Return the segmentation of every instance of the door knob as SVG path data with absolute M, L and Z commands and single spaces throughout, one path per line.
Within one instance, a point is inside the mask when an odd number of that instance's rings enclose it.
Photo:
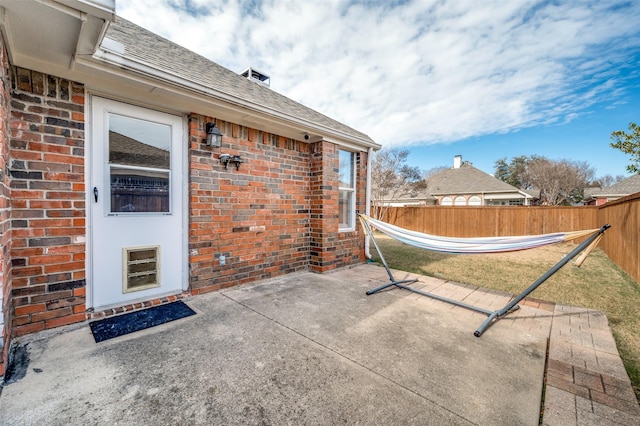
M 98 202 L 98 189 L 99 188 L 95 187 L 93 189 L 94 198 L 96 203 Z

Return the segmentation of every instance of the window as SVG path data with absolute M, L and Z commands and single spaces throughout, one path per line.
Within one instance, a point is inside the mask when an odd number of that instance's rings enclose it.
M 108 150 L 110 187 L 109 214 L 132 213 L 170 213 L 170 168 L 171 126 L 110 113 L 109 118 Z
M 481 199 L 479 196 L 473 195 L 475 196 L 471 196 L 468 201 L 468 205 L 473 206 L 480 206 L 481 204 Z
M 354 229 L 355 219 L 355 153 L 347 151 L 340 150 L 339 155 L 339 230 L 347 230 Z
M 464 206 L 468 203 L 466 203 L 466 198 L 463 196 L 457 196 L 454 200 L 454 205 L 457 206 Z

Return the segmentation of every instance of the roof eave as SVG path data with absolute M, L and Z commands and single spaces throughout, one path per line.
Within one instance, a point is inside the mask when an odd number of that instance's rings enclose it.
M 132 73 L 142 78 L 152 80 L 155 84 L 162 83 L 166 89 L 176 91 L 191 97 L 198 97 L 202 98 L 214 106 L 221 103 L 238 107 L 252 112 L 257 117 L 299 129 L 301 137 L 304 133 L 317 133 L 325 140 L 351 147 L 380 149 L 381 146 L 368 137 L 361 137 L 293 116 L 263 105 L 251 102 L 234 95 L 210 88 L 193 80 L 189 80 L 140 61 L 135 61 L 120 54 L 106 50 L 102 48 L 98 48 L 95 54 L 90 57 L 78 58 L 78 63 L 93 68 L 98 68 L 111 74 L 128 77 Z
M 502 190 L 484 190 L 482 191 L 473 191 L 439 192 L 432 192 L 431 194 L 440 196 L 445 195 L 455 195 L 480 194 L 510 194 L 510 193 L 523 195 L 526 198 L 534 198 L 534 197 L 521 191 L 517 190 L 512 191 Z

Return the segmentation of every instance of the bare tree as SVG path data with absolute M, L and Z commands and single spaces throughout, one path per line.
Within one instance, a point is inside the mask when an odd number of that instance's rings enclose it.
M 605 188 L 620 182 L 627 178 L 623 175 L 619 175 L 615 176 L 608 174 L 597 178 L 588 186 L 595 187 Z
M 521 176 L 525 187 L 536 188 L 540 190 L 540 197 L 543 205 L 570 205 L 575 204 L 581 201 L 583 197 L 585 187 L 593 180 L 595 173 L 594 169 L 586 162 L 581 162 L 565 160 L 556 161 L 550 160 L 544 157 L 538 157 L 528 162 L 526 169 Z
M 438 166 L 424 171 L 422 175 L 424 179 L 428 181 L 429 178 L 433 177 L 433 176 L 442 172 L 450 169 L 450 167 L 446 166 Z
M 405 164 L 409 155 L 409 151 L 396 148 L 385 148 L 375 154 L 372 163 L 372 191 L 373 217 L 377 219 L 383 219 L 392 201 L 396 200 L 402 195 L 425 188 L 425 182 L 422 178 L 422 173 L 418 167 L 411 167 Z

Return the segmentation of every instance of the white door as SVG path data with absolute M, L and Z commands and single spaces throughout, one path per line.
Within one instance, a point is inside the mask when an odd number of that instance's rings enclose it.
M 186 256 L 183 252 L 183 190 L 183 122 L 181 117 L 97 97 L 92 98 L 91 176 L 89 190 L 91 214 L 90 292 L 89 305 L 95 308 L 118 305 L 182 291 L 184 265 Z

